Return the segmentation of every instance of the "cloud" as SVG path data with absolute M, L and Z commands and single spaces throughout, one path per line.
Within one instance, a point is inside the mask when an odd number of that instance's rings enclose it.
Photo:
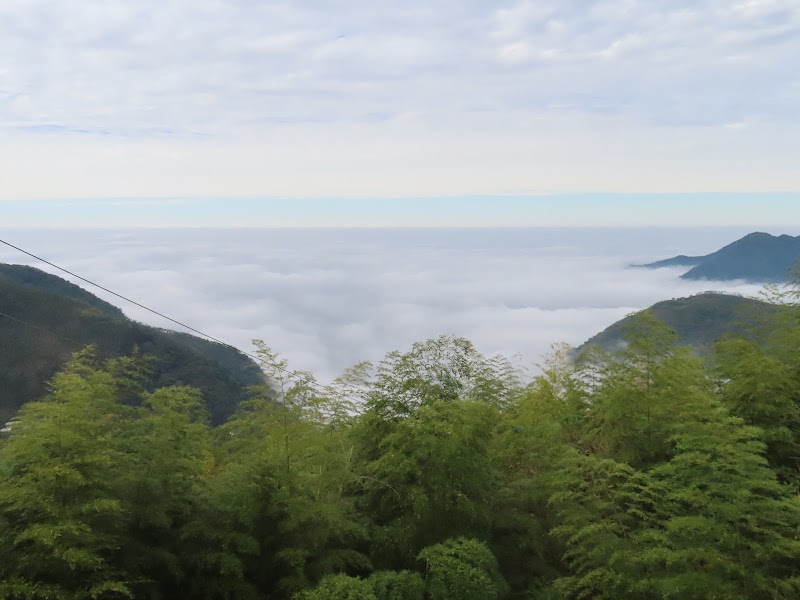
M 609 46 L 599 51 L 595 54 L 605 59 L 613 59 L 637 49 L 643 46 L 643 39 L 641 35 L 635 33 L 628 34 L 614 41 Z
M 523 364 L 532 365 L 556 342 L 565 341 L 576 346 L 628 313 L 665 299 L 717 288 L 754 295 L 761 287 L 747 284 L 681 281 L 677 270 L 626 269 L 628 263 L 667 257 L 678 253 L 703 254 L 737 238 L 746 230 L 675 230 L 530 229 L 526 230 L 297 230 L 189 231 L 185 230 L 129 231 L 14 231 L 14 243 L 41 252 L 46 240 L 46 257 L 106 286 L 247 351 L 253 338 L 262 339 L 289 358 L 292 368 L 310 370 L 326 381 L 361 359 L 378 360 L 389 350 L 406 349 L 415 341 L 445 333 L 468 337 L 485 353 L 521 354 Z M 169 329 L 175 325 L 103 293 L 96 292 L 139 320 Z M 23 258 L 3 247 L 0 260 L 21 263 Z
M 797 189 L 798 177 L 765 161 L 760 147 L 773 147 L 793 165 L 800 155 L 796 57 L 800 52 L 800 5 L 790 0 L 643 3 L 630 0 L 502 1 L 367 3 L 351 0 L 336 3 L 158 0 L 57 3 L 30 0 L 3 2 L 0 8 L 0 130 L 4 131 L 0 160 L 13 163 L 4 180 L 3 197 L 31 197 L 202 194 L 293 192 L 298 195 L 439 193 L 450 188 L 485 193 L 647 188 L 655 172 L 659 189 L 668 184 L 686 191 L 780 185 L 781 189 Z M 718 132 L 728 123 L 746 123 L 751 134 L 733 144 Z M 616 140 L 636 151 L 619 159 L 595 148 Z M 581 149 L 592 148 L 591 161 Z

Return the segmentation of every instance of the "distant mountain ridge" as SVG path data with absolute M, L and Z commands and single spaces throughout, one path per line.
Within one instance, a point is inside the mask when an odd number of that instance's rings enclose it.
M 754 283 L 782 283 L 790 280 L 790 272 L 800 258 L 800 236 L 794 237 L 787 235 L 774 236 L 763 232 L 754 232 L 708 255 L 695 257 L 682 255 L 640 266 L 648 268 L 675 267 L 679 266 L 692 267 L 680 277 L 684 279 L 697 280 L 703 279 L 720 281 L 743 280 Z
M 46 393 L 48 381 L 75 351 L 86 345 L 94 344 L 101 359 L 129 354 L 136 348 L 154 357 L 153 380 L 154 386 L 185 385 L 196 387 L 202 392 L 213 422 L 220 423 L 233 413 L 240 402 L 250 396 L 248 387 L 264 383 L 262 372 L 250 358 L 235 349 L 187 334 L 151 327 L 128 319 L 121 310 L 66 280 L 29 266 L 0 264 L 0 311 L 13 318 L 0 316 L 0 426 L 24 403 L 41 397 Z M 13 319 L 24 321 L 40 329 L 27 326 Z
M 640 266 L 651 268 L 671 267 L 680 266 L 686 266 L 693 267 L 700 263 L 705 257 L 695 257 L 683 255 L 680 255 L 669 259 L 666 259 L 645 265 Z
M 679 344 L 691 347 L 701 355 L 710 352 L 715 342 L 730 334 L 744 335 L 742 323 L 749 322 L 769 316 L 778 310 L 777 306 L 757 299 L 716 292 L 706 292 L 692 296 L 663 301 L 650 306 L 653 315 L 677 333 Z M 620 320 L 595 335 L 578 348 L 578 352 L 592 346 L 596 346 L 614 352 L 623 349 L 626 344 L 625 337 L 629 330 L 635 326 L 637 312 Z

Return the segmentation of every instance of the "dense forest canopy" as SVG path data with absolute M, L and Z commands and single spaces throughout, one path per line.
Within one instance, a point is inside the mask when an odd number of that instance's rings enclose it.
M 391 352 L 378 365 L 358 364 L 328 386 L 320 387 L 309 373 L 295 372 L 268 345 L 257 341 L 255 351 L 273 388 L 256 389 L 226 422 L 211 427 L 207 404 L 196 389 L 181 386 L 152 389 L 148 361 L 140 355 L 102 360 L 90 348 L 76 354 L 51 381 L 47 396 L 22 406 L 0 441 L 0 599 L 140 598 L 350 600 L 539 599 L 780 599 L 800 597 L 800 361 L 800 307 L 796 303 L 798 287 L 771 290 L 781 308 L 747 324 L 748 335 L 720 340 L 712 356 L 701 359 L 676 344 L 676 334 L 646 310 L 627 331 L 627 347 L 616 354 L 592 348 L 572 362 L 568 348 L 556 347 L 536 377 L 528 381 L 507 358 L 482 356 L 467 340 L 447 336 L 415 344 L 408 352 Z
M 712 352 L 717 341 L 724 337 L 733 335 L 744 338 L 749 338 L 753 332 L 747 324 L 762 319 L 769 319 L 778 308 L 775 304 L 756 298 L 729 293 L 715 292 L 704 292 L 688 297 L 665 300 L 652 305 L 649 309 L 653 316 L 664 323 L 677 334 L 679 344 L 687 346 L 699 354 L 708 354 Z M 583 351 L 594 345 L 611 351 L 623 348 L 627 345 L 625 338 L 629 329 L 637 326 L 638 315 L 635 313 L 614 323 L 602 331 L 596 334 L 579 347 L 577 351 Z
M 111 358 L 130 354 L 137 350 L 150 356 L 151 368 L 148 389 L 176 385 L 189 385 L 202 391 L 213 424 L 219 424 L 231 415 L 242 400 L 248 397 L 247 387 L 264 383 L 256 363 L 234 348 L 186 334 L 151 327 L 129 319 L 117 308 L 64 279 L 28 266 L 0 264 L 0 395 L 0 421 L 6 422 L 21 405 L 46 394 L 46 383 L 66 362 L 72 353 L 86 345 L 93 345 L 99 358 Z

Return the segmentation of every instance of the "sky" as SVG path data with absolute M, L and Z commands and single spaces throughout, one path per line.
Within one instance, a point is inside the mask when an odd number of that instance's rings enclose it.
M 646 227 L 656 225 L 663 227 L 690 226 L 701 227 L 744 226 L 763 229 L 800 223 L 800 194 L 718 194 L 581 194 L 516 197 L 504 196 L 478 196 L 415 198 L 233 198 L 73 199 L 6 201 L 1 204 L 4 227 L 101 228 L 115 227 L 156 228 L 303 228 L 375 228 L 569 227 Z
M 681 269 L 646 270 L 628 266 L 681 254 L 704 255 L 748 233 L 747 228 L 427 229 L 282 229 L 265 230 L 182 229 L 178 230 L 14 230 L 9 241 L 104 286 L 246 351 L 252 351 L 251 339 L 262 339 L 289 360 L 290 368 L 308 370 L 327 383 L 349 366 L 363 360 L 378 361 L 390 350 L 408 350 L 413 342 L 444 334 L 467 337 L 485 354 L 501 353 L 514 358 L 516 365 L 533 370 L 554 343 L 563 342 L 576 346 L 627 314 L 663 300 L 715 289 L 755 296 L 762 286 L 737 282 L 681 281 Z M 86 288 L 121 308 L 129 317 L 157 326 L 174 329 L 177 325 L 90 287 Z M 65 276 L 5 246 L 0 246 L 0 261 L 29 264 Z M 799 234 L 800 228 L 782 228 L 769 232 Z
M 326 226 L 442 225 L 454 201 L 467 208 L 449 225 L 591 225 L 605 218 L 608 225 L 681 224 L 727 224 L 800 222 L 797 205 L 800 182 L 800 4 L 795 0 L 679 0 L 659 3 L 630 0 L 409 0 L 405 2 L 202 0 L 80 0 L 56 3 L 44 0 L 6 0 L 0 4 L 0 208 L 6 225 L 61 225 Z M 737 206 L 720 213 L 725 198 Z M 613 209 L 603 218 L 602 204 Z

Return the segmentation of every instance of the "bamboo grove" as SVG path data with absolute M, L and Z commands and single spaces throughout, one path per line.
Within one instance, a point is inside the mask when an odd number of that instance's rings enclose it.
M 148 358 L 140 355 L 100 362 L 90 348 L 76 355 L 52 381 L 45 398 L 24 405 L 0 439 L 0 599 L 134 598 L 352 600 L 648 599 L 789 599 L 800 595 L 800 313 L 791 287 L 773 292 L 782 309 L 767 321 L 750 320 L 740 336 L 719 341 L 713 356 L 698 357 L 676 343 L 674 333 L 643 311 L 618 353 L 590 351 L 578 357 L 557 346 L 535 377 L 527 378 L 506 358 L 481 356 L 467 340 L 447 336 L 415 344 L 408 353 L 391 352 L 378 365 L 358 364 L 321 391 L 309 374 L 289 372 L 287 363 L 260 341 L 255 346 L 271 385 L 255 390 L 226 423 L 211 427 L 202 397 L 194 388 L 168 387 L 148 393 Z

